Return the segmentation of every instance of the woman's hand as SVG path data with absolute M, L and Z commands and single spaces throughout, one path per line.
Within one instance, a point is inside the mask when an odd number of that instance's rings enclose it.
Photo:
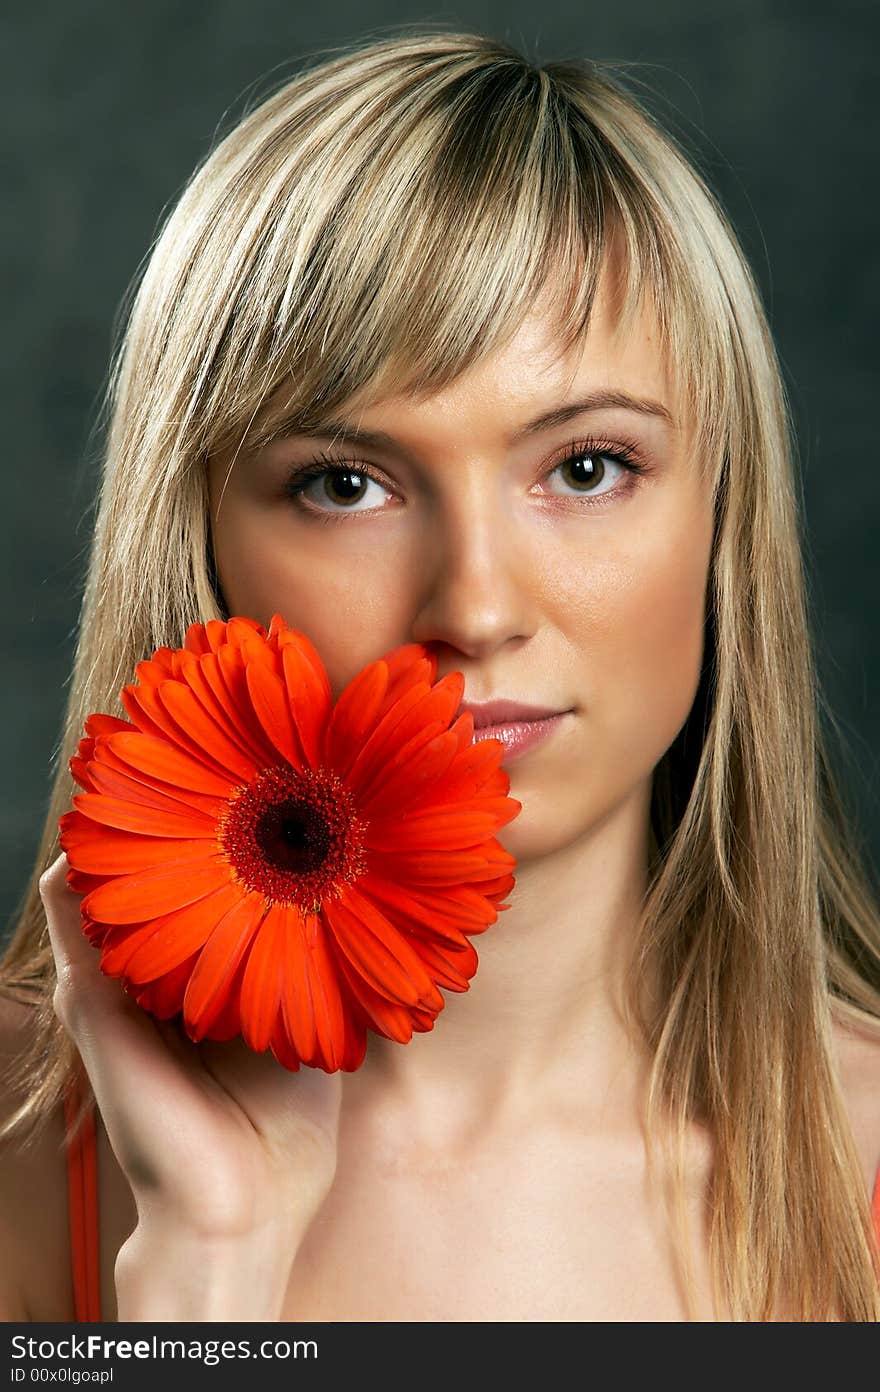
M 270 1054 L 254 1054 L 242 1041 L 192 1043 L 177 1022 L 159 1022 L 141 1009 L 116 980 L 101 973 L 98 952 L 81 931 L 80 896 L 66 885 L 67 858 L 63 852 L 39 880 L 58 977 L 53 1008 L 82 1056 L 113 1151 L 131 1187 L 138 1208 L 138 1225 L 121 1249 L 115 1266 L 120 1319 L 278 1319 L 297 1246 L 333 1181 L 342 1077 L 304 1066 L 292 1074 Z

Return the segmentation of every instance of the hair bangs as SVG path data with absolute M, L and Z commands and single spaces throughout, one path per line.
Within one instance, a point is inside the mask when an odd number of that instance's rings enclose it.
M 621 278 L 623 325 L 631 327 L 657 257 L 648 235 L 652 225 L 637 201 L 637 183 L 614 177 L 614 159 L 596 138 L 585 139 L 575 112 L 544 73 L 510 64 L 467 71 L 385 117 L 361 152 L 347 151 L 346 177 L 329 175 L 322 187 L 323 207 L 305 246 L 303 228 L 288 236 L 301 195 L 294 187 L 280 211 L 230 308 L 222 350 L 215 364 L 208 414 L 214 425 L 213 449 L 232 442 L 256 449 L 282 433 L 313 428 L 329 416 L 390 395 L 419 395 L 442 389 L 506 342 L 539 302 L 555 319 L 561 356 L 586 334 L 601 272 L 615 256 L 621 226 L 626 232 Z

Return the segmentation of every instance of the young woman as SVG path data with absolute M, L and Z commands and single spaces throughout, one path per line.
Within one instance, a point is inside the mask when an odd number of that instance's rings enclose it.
M 195 173 L 150 256 L 115 365 L 104 477 L 56 782 L 28 899 L 2 966 L 4 1052 L 0 1307 L 6 1319 L 533 1320 L 877 1320 L 880 1267 L 871 1201 L 880 1162 L 880 920 L 852 844 L 819 725 L 799 538 L 792 432 L 777 360 L 753 278 L 720 207 L 683 154 L 611 73 L 587 62 L 533 66 L 506 46 L 479 35 L 420 32 L 357 46 L 307 68 L 243 119 Z M 363 665 L 402 643 L 423 643 L 444 673 L 463 672 L 468 706 L 505 701 L 561 716 L 527 749 L 504 734 L 509 784 L 523 811 L 499 836 L 518 863 L 511 907 L 480 940 L 480 968 L 468 992 L 450 996 L 433 1029 L 402 1045 L 375 1032 L 356 1071 L 290 1070 L 239 1041 L 192 1044 L 175 1020 L 159 1024 L 99 970 L 59 848 L 56 823 L 76 790 L 67 767 L 90 711 L 123 714 L 118 691 L 155 647 L 180 646 L 190 623 L 243 614 L 265 625 L 276 611 L 315 642 L 337 695 Z

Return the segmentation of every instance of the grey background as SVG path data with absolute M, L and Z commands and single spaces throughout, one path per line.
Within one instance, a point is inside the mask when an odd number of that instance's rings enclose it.
M 689 148 L 731 216 L 761 283 L 793 403 L 801 453 L 812 608 L 824 688 L 847 741 L 841 770 L 871 866 L 880 864 L 877 680 L 878 519 L 880 492 L 875 430 L 880 300 L 876 72 L 880 7 L 873 1 L 814 4 L 801 0 L 619 0 L 614 4 L 561 0 L 435 9 L 392 3 L 299 8 L 288 0 L 80 0 L 73 6 L 49 0 L 4 16 L 0 63 L 0 135 L 4 175 L 2 383 L 3 390 L 2 541 L 4 620 L 2 703 L 5 795 L 0 803 L 0 935 L 20 899 L 42 825 L 70 664 L 97 478 L 98 439 L 92 433 L 119 306 L 168 206 L 215 135 L 312 50 L 417 21 L 481 30 L 511 41 L 538 61 L 576 56 L 633 64 L 651 106 Z

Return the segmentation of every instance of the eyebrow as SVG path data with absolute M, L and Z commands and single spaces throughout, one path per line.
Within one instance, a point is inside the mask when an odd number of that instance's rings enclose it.
M 623 390 L 611 388 L 593 391 L 582 399 L 550 409 L 519 428 L 508 437 L 508 444 L 515 444 L 523 439 L 564 423 L 577 415 L 604 409 L 620 409 L 661 419 L 675 429 L 675 420 L 665 405 L 652 399 L 637 397 Z M 313 423 L 297 425 L 296 419 L 281 422 L 272 433 L 273 440 L 301 436 L 305 438 L 327 437 L 342 438 L 373 448 L 399 449 L 399 442 L 388 432 L 356 428 L 346 421 L 327 418 Z

